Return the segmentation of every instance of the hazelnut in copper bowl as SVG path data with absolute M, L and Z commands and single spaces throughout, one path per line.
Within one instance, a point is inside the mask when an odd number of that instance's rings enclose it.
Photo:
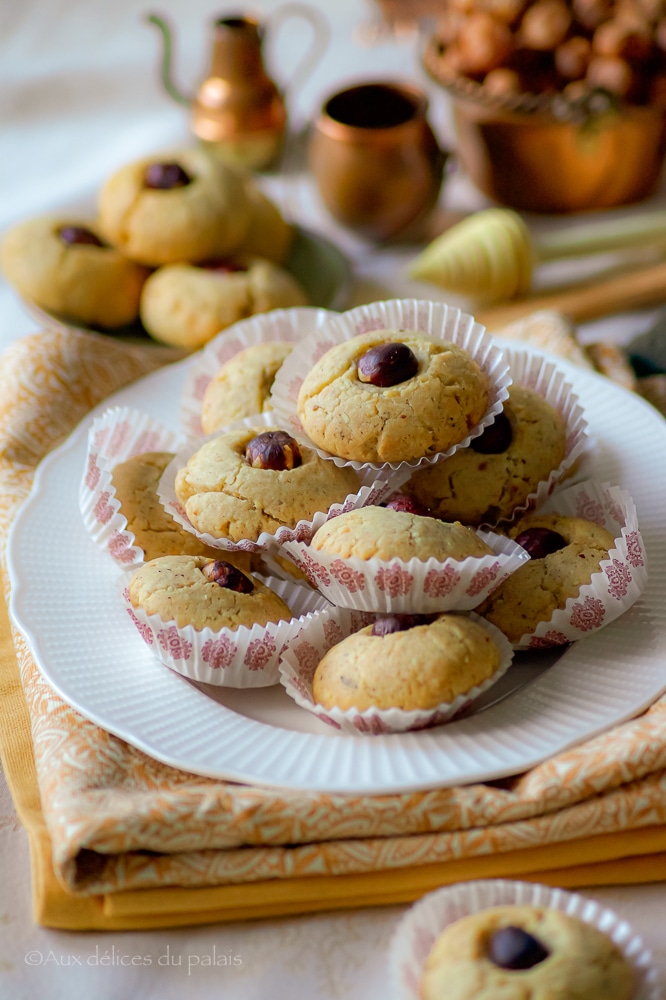
M 452 96 L 458 161 L 479 190 L 496 201 L 520 210 L 559 213 L 609 208 L 638 201 L 652 194 L 660 178 L 666 146 L 666 4 L 661 0 L 448 0 L 424 49 L 423 64 L 428 74 Z

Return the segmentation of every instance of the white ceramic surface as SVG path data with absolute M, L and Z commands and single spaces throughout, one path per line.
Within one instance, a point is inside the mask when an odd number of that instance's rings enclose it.
M 40 668 L 53 687 L 85 716 L 157 758 L 190 771 L 268 785 L 353 793 L 410 790 L 485 780 L 520 772 L 557 752 L 640 712 L 666 689 L 666 532 L 663 519 L 663 498 L 666 493 L 666 464 L 654 458 L 666 448 L 666 423 L 647 403 L 607 381 L 557 360 L 583 404 L 596 448 L 585 464 L 584 474 L 628 488 L 635 500 L 650 567 L 650 579 L 642 597 L 627 614 L 604 629 L 572 645 L 556 661 L 526 652 L 492 691 L 499 700 L 471 716 L 427 732 L 365 738 L 339 735 L 301 710 L 276 689 L 254 692 L 211 693 L 164 669 L 145 646 L 114 595 L 115 565 L 90 540 L 78 512 L 77 494 L 90 422 L 110 405 L 136 406 L 175 427 L 179 417 L 175 409 L 190 360 L 168 367 L 120 391 L 88 416 L 65 444 L 47 458 L 38 471 L 34 490 L 15 522 L 8 551 L 12 588 L 11 615 L 28 639 Z

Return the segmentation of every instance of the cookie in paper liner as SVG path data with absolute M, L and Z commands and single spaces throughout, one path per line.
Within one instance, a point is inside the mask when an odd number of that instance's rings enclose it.
M 292 352 L 276 375 L 271 395 L 271 401 L 276 421 L 301 441 L 338 465 L 350 465 L 357 470 L 368 466 L 377 470 L 387 467 L 407 478 L 413 469 L 436 461 L 465 446 L 491 423 L 501 410 L 511 380 L 504 354 L 494 343 L 483 327 L 470 316 L 444 303 L 408 299 L 375 302 L 332 317 L 317 333 L 305 338 L 297 352 Z M 418 432 L 430 441 L 422 447 L 422 454 L 399 461 L 391 461 L 346 459 L 314 444 L 305 431 L 298 410 L 301 388 L 309 373 L 328 351 L 348 344 L 358 337 L 369 335 L 374 331 L 390 331 L 393 339 L 398 331 L 420 338 L 440 355 L 443 344 L 453 345 L 455 357 L 465 356 L 466 362 L 487 384 L 487 395 L 478 420 L 470 427 L 462 413 L 465 407 L 456 406 L 450 417 L 454 423 L 462 422 L 454 443 L 438 451 L 428 451 L 438 445 L 433 442 L 435 421 L 425 413 L 410 417 L 410 406 L 402 407 L 391 422 L 402 439 L 408 440 Z M 367 412 L 367 406 L 362 406 L 356 417 L 349 407 L 339 407 L 337 413 L 347 426 L 355 425 L 366 439 L 373 438 L 372 414 Z M 356 360 L 352 359 L 343 380 L 351 380 L 357 388 L 364 385 L 356 376 Z M 413 380 L 423 391 L 420 369 Z M 367 386 L 358 398 L 365 401 Z M 384 395 L 395 396 L 395 386 Z M 422 358 L 418 369 L 425 367 Z
M 162 663 L 191 680 L 202 683 L 235 688 L 252 688 L 276 685 L 279 681 L 278 663 L 282 651 L 308 622 L 314 620 L 331 606 L 324 597 L 309 588 L 290 582 L 269 577 L 258 579 L 285 603 L 292 617 L 263 625 L 241 625 L 236 628 L 197 629 L 190 625 L 181 627 L 155 613 L 149 614 L 140 606 L 135 606 L 130 597 L 128 574 L 123 574 L 118 583 L 118 588 L 129 616 L 144 641 Z
M 411 709 L 371 707 L 361 711 L 354 707 L 343 710 L 336 707 L 328 708 L 316 702 L 313 693 L 313 681 L 316 670 L 326 653 L 345 639 L 351 638 L 363 629 L 370 629 L 379 616 L 349 609 L 334 608 L 316 620 L 309 621 L 293 639 L 284 651 L 279 665 L 280 681 L 291 698 L 300 706 L 339 731 L 352 734 L 379 735 L 424 729 L 449 721 L 470 708 L 475 700 L 503 676 L 511 664 L 513 653 L 509 644 L 500 631 L 474 614 L 451 616 L 474 621 L 490 640 L 497 653 L 497 663 L 493 662 L 492 674 L 448 702 L 442 702 L 432 707 Z M 414 666 L 419 669 L 418 661 L 414 661 Z
M 609 945 L 606 951 L 615 954 L 615 967 L 630 970 L 636 989 L 629 994 L 632 1000 L 659 1000 L 660 992 L 651 953 L 626 921 L 607 907 L 582 895 L 535 883 L 496 879 L 487 879 L 453 884 L 427 894 L 410 908 L 394 932 L 389 948 L 389 971 L 392 1000 L 421 1000 L 432 995 L 423 991 L 424 967 L 436 941 L 444 931 L 458 921 L 497 907 L 530 907 L 543 908 L 582 922 L 607 936 Z M 506 972 L 507 988 L 510 989 L 511 973 Z M 525 980 L 525 971 L 513 974 Z M 594 994 L 586 993 L 585 1000 L 590 1000 Z

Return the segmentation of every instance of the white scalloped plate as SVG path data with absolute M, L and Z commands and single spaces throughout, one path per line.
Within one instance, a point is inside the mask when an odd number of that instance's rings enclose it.
M 648 403 L 604 379 L 552 357 L 576 390 L 584 407 L 594 451 L 580 474 L 626 487 L 635 500 L 649 561 L 649 583 L 640 601 L 622 618 L 570 647 L 563 655 L 525 653 L 491 692 L 495 700 L 481 711 L 431 731 L 375 737 L 340 735 L 294 705 L 280 688 L 233 692 L 199 687 L 161 665 L 141 640 L 116 596 L 116 564 L 92 544 L 79 515 L 77 496 L 90 422 L 110 405 L 135 406 L 176 428 L 174 410 L 191 358 L 156 372 L 114 395 L 82 422 L 69 439 L 40 465 L 32 492 L 16 519 L 9 541 L 8 557 L 11 586 L 10 613 L 30 645 L 43 675 L 60 695 L 86 717 L 158 759 L 191 772 L 258 784 L 342 793 L 387 793 L 490 780 L 517 773 L 642 711 L 666 689 L 666 532 L 663 513 L 666 494 L 666 422 Z

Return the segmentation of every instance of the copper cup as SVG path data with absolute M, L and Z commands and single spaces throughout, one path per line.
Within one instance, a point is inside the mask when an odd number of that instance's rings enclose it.
M 308 145 L 308 162 L 323 201 L 330 214 L 347 228 L 372 241 L 385 241 L 416 236 L 437 202 L 442 182 L 447 153 L 441 149 L 427 120 L 428 101 L 424 93 L 412 84 L 393 82 L 370 82 L 350 87 L 328 98 L 314 124 Z

